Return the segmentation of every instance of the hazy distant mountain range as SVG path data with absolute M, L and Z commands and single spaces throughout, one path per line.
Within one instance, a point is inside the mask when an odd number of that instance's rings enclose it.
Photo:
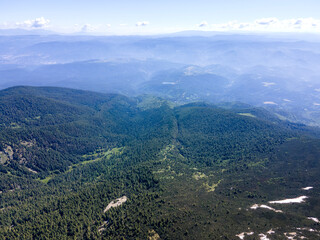
M 226 34 L 207 32 L 184 32 L 170 35 L 154 36 L 83 36 L 51 35 L 46 32 L 40 33 L 32 32 L 33 35 L 12 35 L 18 32 L 11 32 L 10 36 L 0 35 L 0 89 L 17 85 L 48 86 L 55 86 L 66 87 L 110 93 L 120 93 L 132 96 L 143 94 L 150 94 L 162 97 L 178 103 L 184 103 L 193 101 L 224 102 L 237 101 L 257 106 L 262 106 L 277 113 L 281 119 L 286 119 L 313 125 L 320 125 L 320 41 L 316 35 L 295 35 L 291 34 L 257 35 Z

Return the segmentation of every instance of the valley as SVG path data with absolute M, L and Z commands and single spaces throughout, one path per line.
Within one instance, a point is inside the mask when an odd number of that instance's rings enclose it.
M 265 108 L 274 113 L 283 120 L 315 126 L 320 126 L 319 104 L 320 50 L 319 38 L 315 35 L 301 34 L 288 34 L 284 36 L 277 34 L 264 34 L 208 33 L 208 36 L 197 35 L 191 36 L 178 36 L 174 34 L 149 36 L 74 36 L 49 34 L 39 35 L 26 35 L 0 36 L 0 89 L 16 86 L 49 86 L 73 88 L 84 90 L 96 91 L 102 93 L 114 93 L 134 97 L 142 95 L 150 95 L 164 98 L 176 104 L 183 104 L 200 101 L 205 101 L 217 105 L 221 105 L 232 102 L 236 104 L 243 103 L 253 106 Z
M 265 1 L 243 0 L 152 1 L 148 0 L 94 1 L 76 1 L 0 0 L 0 240 L 320 240 L 320 0 Z

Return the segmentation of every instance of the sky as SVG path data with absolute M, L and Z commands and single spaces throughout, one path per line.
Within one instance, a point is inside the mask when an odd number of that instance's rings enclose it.
M 60 32 L 69 33 L 81 32 L 86 33 L 113 34 L 156 34 L 192 30 L 215 31 L 292 32 L 315 32 L 320 33 L 320 0 L 199 0 L 195 1 L 187 0 L 112 0 L 15 0 L 0 0 L 0 29 L 19 28 L 30 30 L 35 29 L 43 29 Z

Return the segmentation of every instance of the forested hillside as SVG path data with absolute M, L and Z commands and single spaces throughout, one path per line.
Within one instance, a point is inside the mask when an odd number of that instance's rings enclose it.
M 248 106 L 226 107 L 222 108 L 204 103 L 193 103 L 177 107 L 164 100 L 147 96 L 131 98 L 115 94 L 106 94 L 61 88 L 14 87 L 0 91 L 0 239 L 241 239 L 237 236 L 243 232 L 247 239 L 259 239 L 259 233 L 275 239 L 280 239 L 295 231 L 296 237 L 319 238 L 320 224 L 311 218 L 320 218 L 319 173 L 320 140 L 316 138 L 318 130 L 279 120 L 274 114 Z M 296 198 L 306 195 L 305 202 L 292 204 L 273 204 L 268 201 Z M 313 186 L 308 190 L 302 190 L 308 186 Z

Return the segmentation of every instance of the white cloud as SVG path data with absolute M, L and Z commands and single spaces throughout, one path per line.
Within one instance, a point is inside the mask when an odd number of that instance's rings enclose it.
M 207 27 L 208 26 L 208 22 L 207 21 L 203 21 L 197 26 L 202 27 Z
M 84 34 L 86 33 L 90 34 L 97 33 L 102 33 L 110 30 L 107 28 L 111 28 L 111 24 L 93 24 L 87 23 L 85 24 L 74 24 L 72 30 L 73 33 L 77 33 L 80 32 Z
M 263 86 L 266 87 L 272 86 L 276 84 L 277 83 L 271 82 L 262 82 Z
M 146 26 L 150 24 L 149 23 L 148 21 L 140 21 L 136 23 L 137 28 L 138 27 L 142 26 Z
M 255 24 L 262 25 L 268 25 L 275 24 L 280 21 L 276 18 L 261 18 L 263 19 L 259 19 L 255 20 Z
M 90 24 L 84 24 L 81 28 L 81 32 L 85 32 L 83 33 L 88 32 L 93 32 L 97 30 L 97 27 Z
M 18 22 L 14 25 L 16 25 L 16 27 L 29 28 L 44 28 L 48 26 L 50 22 L 50 20 L 48 19 L 43 18 L 45 17 L 41 17 L 33 20 L 26 20 L 22 22 Z
M 0 23 L 0 29 L 5 29 L 10 27 L 10 23 L 9 25 L 7 22 L 4 22 Z
M 320 32 L 320 19 L 309 18 L 305 18 L 289 19 L 280 20 L 276 18 L 260 18 L 262 19 L 257 19 L 252 22 L 245 22 L 231 21 L 226 23 L 216 24 L 212 24 L 211 27 L 212 30 L 221 31 L 236 31 L 240 30 L 251 31 L 259 31 L 282 32 Z

